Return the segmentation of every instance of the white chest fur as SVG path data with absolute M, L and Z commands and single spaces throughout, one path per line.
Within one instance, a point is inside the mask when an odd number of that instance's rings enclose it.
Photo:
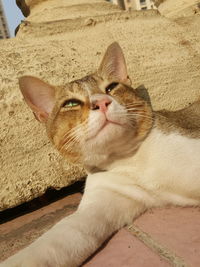
M 131 195 L 132 194 L 137 198 L 142 199 L 146 198 L 146 201 L 152 201 L 154 205 L 161 205 L 167 203 L 181 205 L 194 205 L 199 204 L 200 198 L 200 139 L 192 139 L 181 135 L 177 133 L 173 133 L 166 135 L 157 129 L 153 129 L 134 156 L 130 158 L 117 161 L 108 167 L 109 173 L 116 173 L 116 178 L 109 180 L 104 179 L 105 183 L 110 183 L 110 187 L 120 187 L 117 189 L 123 191 L 123 194 Z M 132 186 L 138 189 L 137 196 L 132 192 Z

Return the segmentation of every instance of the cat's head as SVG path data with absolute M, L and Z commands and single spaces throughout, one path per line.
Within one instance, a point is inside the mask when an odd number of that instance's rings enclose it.
M 48 135 L 58 150 L 70 161 L 76 163 L 82 163 L 87 166 L 92 167 L 100 167 L 118 158 L 130 155 L 135 151 L 143 139 L 145 138 L 152 126 L 152 112 L 150 104 L 143 89 L 138 89 L 134 90 L 130 85 L 125 60 L 120 46 L 115 42 L 109 46 L 100 65 L 98 71 L 81 79 L 73 81 L 63 86 L 52 86 L 37 78 L 30 76 L 21 77 L 19 82 L 22 93 L 27 103 L 30 107 L 38 120 L 45 123 Z

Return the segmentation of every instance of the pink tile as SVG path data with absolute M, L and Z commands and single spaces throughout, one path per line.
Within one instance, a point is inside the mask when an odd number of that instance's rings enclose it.
M 153 267 L 157 266 L 162 267 L 166 267 L 170 266 L 166 261 L 162 259 L 158 256 L 141 242 L 128 232 L 123 229 L 117 233 L 107 244 L 101 251 L 92 258 L 89 262 L 84 265 L 84 267 L 134 267 L 132 266 L 139 267 Z
M 140 229 L 147 233 L 151 235 L 153 239 L 161 243 L 166 246 L 171 250 L 175 252 L 178 256 L 182 257 L 189 266 L 196 267 L 200 266 L 200 208 L 176 208 L 154 209 L 146 213 L 137 219 L 135 223 Z

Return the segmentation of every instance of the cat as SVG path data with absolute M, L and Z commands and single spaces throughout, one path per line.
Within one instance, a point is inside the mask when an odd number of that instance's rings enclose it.
M 25 76 L 19 79 L 20 88 L 25 100 L 34 113 L 36 119 L 45 124 L 49 138 L 61 154 L 68 160 L 74 163 L 83 164 L 88 173 L 85 189 L 80 205 L 75 213 L 63 219 L 29 246 L 3 262 L 0 266 L 19 267 L 52 267 L 65 266 L 70 267 L 79 266 L 92 254 L 115 232 L 121 228 L 132 223 L 134 219 L 149 208 L 169 205 L 196 206 L 200 204 L 200 101 L 197 101 L 188 107 L 178 111 L 153 111 L 148 93 L 145 88 L 133 89 L 127 71 L 124 55 L 118 43 L 114 42 L 109 46 L 97 71 L 93 74 L 71 82 L 63 86 L 55 87 L 37 78 L 30 76 Z

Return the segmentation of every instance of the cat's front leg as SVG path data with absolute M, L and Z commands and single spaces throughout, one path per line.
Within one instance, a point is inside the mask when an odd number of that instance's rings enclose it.
M 46 267 L 44 266 L 53 267 L 64 266 L 69 267 L 78 266 L 83 262 L 113 233 L 125 225 L 132 222 L 132 219 L 145 209 L 144 205 L 139 202 L 120 193 L 120 186 L 118 191 L 115 184 L 115 190 L 112 190 L 112 184 L 114 180 L 113 176 L 108 186 L 102 181 L 107 178 L 99 176 L 102 175 L 107 176 L 103 173 L 91 175 L 87 181 L 85 193 L 77 211 L 72 215 L 65 218 L 58 223 L 51 229 L 28 247 L 7 260 L 0 267 Z

